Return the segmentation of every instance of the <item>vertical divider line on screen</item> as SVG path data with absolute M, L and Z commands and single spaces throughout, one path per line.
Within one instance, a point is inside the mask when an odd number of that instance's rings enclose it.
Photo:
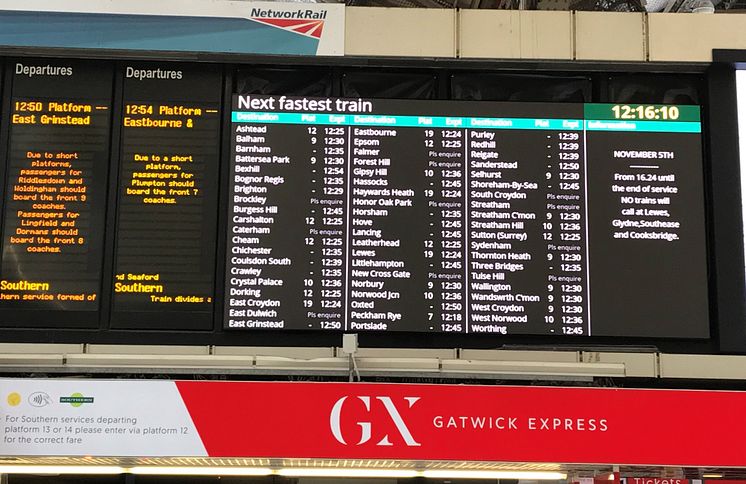
M 233 134 L 232 117 L 235 70 L 232 65 L 225 65 L 223 69 L 223 92 L 221 102 L 222 111 L 221 115 L 220 150 L 218 164 L 218 180 L 216 236 L 214 278 L 213 333 L 221 333 L 225 328 L 225 305 L 226 293 L 225 289 L 227 276 L 226 271 L 227 267 L 226 258 L 228 232 L 228 217 L 230 202 L 230 180 L 232 165 L 232 157 L 231 146 Z
M 352 241 L 350 228 L 351 218 L 351 192 L 352 188 L 351 171 L 351 136 L 352 128 L 349 124 L 346 128 L 347 132 L 347 142 L 346 165 L 347 175 L 346 198 L 346 230 L 345 239 L 346 243 L 345 258 L 345 270 L 343 275 L 344 279 L 345 289 L 343 308 L 344 314 L 344 330 L 347 331 L 349 327 L 349 316 L 350 312 L 348 306 L 350 297 L 349 294 L 349 283 L 351 271 L 350 248 Z
M 584 181 L 585 201 L 584 205 L 585 217 L 585 240 L 586 270 L 586 299 L 588 336 L 592 336 L 591 323 L 590 276 L 589 237 L 589 214 L 588 207 L 589 203 L 588 190 L 588 168 L 587 145 L 587 120 L 583 114 L 583 153 L 584 175 Z
M 464 226 L 463 230 L 464 250 L 464 305 L 465 311 L 464 330 L 467 335 L 470 331 L 470 321 L 469 306 L 470 302 L 469 283 L 469 209 L 469 192 L 470 194 L 468 151 L 468 128 L 464 128 L 464 157 L 463 164 L 464 186 Z
M 121 154 L 121 139 L 122 117 L 124 97 L 123 82 L 124 77 L 123 73 L 125 68 L 123 63 L 119 62 L 112 65 L 113 72 L 109 152 L 108 191 L 106 198 L 104 245 L 104 254 L 102 270 L 101 305 L 100 304 L 101 320 L 100 329 L 105 330 L 110 329 L 113 310 L 114 291 L 114 276 L 116 268 L 116 242 L 118 211 L 118 206 Z

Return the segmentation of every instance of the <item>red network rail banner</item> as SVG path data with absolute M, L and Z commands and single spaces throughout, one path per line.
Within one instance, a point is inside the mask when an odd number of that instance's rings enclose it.
M 445 460 L 708 466 L 746 466 L 746 452 L 733 436 L 746 434 L 746 392 L 495 386 L 317 383 L 6 379 L 1 381 L 0 420 L 3 424 L 0 455 L 279 457 L 288 458 Z M 696 435 L 707 435 L 707 445 L 694 445 Z

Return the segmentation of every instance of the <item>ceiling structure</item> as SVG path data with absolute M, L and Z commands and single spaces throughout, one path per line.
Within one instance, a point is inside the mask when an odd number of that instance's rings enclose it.
M 48 467 L 51 473 L 65 473 L 64 466 L 88 468 L 92 474 L 99 468 L 102 474 L 123 473 L 152 474 L 181 472 L 185 475 L 213 475 L 223 473 L 227 475 L 275 475 L 293 477 L 313 476 L 340 477 L 351 476 L 358 472 L 368 471 L 371 477 L 388 477 L 408 478 L 442 474 L 456 478 L 460 475 L 482 472 L 485 478 L 492 475 L 496 478 L 502 474 L 504 479 L 546 480 L 554 474 L 566 475 L 567 480 L 607 475 L 615 470 L 613 465 L 604 464 L 511 463 L 467 461 L 377 460 L 292 459 L 179 457 L 159 458 L 92 457 L 6 457 L 0 459 L 0 473 L 12 474 L 15 467 L 19 474 L 43 474 L 43 468 Z M 746 479 L 746 468 L 710 468 L 658 466 L 618 466 L 620 477 L 645 477 L 675 479 L 697 479 L 720 476 L 724 479 Z

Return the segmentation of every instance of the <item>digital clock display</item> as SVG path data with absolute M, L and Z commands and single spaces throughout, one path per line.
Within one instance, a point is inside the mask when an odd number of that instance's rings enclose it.
M 609 105 L 598 104 L 591 107 L 594 117 L 601 119 L 637 120 L 662 121 L 699 122 L 700 118 L 699 110 L 697 106 L 657 105 Z

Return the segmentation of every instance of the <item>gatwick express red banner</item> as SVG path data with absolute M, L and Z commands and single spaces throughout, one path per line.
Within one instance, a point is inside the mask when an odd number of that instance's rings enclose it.
M 746 452 L 734 437 L 746 434 L 746 392 L 537 387 L 342 383 L 228 382 L 137 380 L 0 379 L 0 420 L 3 432 L 0 442 L 0 455 L 87 456 L 177 456 L 448 460 L 709 466 L 746 466 Z M 706 444 L 697 445 L 696 436 L 707 436 Z
M 746 393 L 732 392 L 574 388 L 381 384 L 180 382 L 176 383 L 209 456 L 233 456 L 477 460 L 492 461 L 730 466 L 746 466 L 746 456 L 741 445 L 735 445 L 731 437 L 746 433 Z M 692 445 L 696 435 L 708 435 L 707 446 Z

